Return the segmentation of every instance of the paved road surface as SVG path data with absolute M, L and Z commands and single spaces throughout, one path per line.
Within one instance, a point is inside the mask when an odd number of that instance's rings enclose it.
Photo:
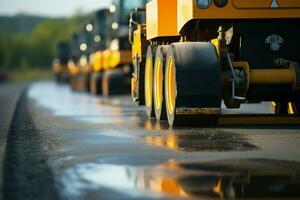
M 4 198 L 9 199 L 191 199 L 217 199 L 223 197 L 232 198 L 236 197 L 253 198 L 293 197 L 300 198 L 300 150 L 300 131 L 298 126 L 278 126 L 274 127 L 258 126 L 238 126 L 230 127 L 182 128 L 170 129 L 166 122 L 158 124 L 153 120 L 146 120 L 144 108 L 139 108 L 126 96 L 110 98 L 94 97 L 86 94 L 72 93 L 67 86 L 59 86 L 49 82 L 34 83 L 28 91 L 27 96 L 23 96 L 15 113 L 9 133 L 4 170 Z M 266 104 L 242 107 L 246 112 L 271 112 L 271 106 Z
M 20 96 L 23 94 L 28 85 L 27 83 L 1 83 L 0 86 L 0 188 L 2 188 L 3 178 L 3 164 L 6 148 L 6 143 L 7 135 L 11 125 L 11 121 Z M 0 191 L 0 199 L 3 199 L 2 194 Z

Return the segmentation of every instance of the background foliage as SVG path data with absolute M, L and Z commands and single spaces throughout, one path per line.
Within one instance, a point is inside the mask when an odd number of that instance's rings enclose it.
M 19 15 L 12 17 L 0 17 L 0 70 L 14 70 L 32 68 L 48 68 L 51 66 L 53 58 L 56 53 L 56 47 L 59 42 L 65 41 L 69 41 L 73 32 L 77 31 L 88 17 L 77 14 L 69 18 L 47 18 L 23 15 Z

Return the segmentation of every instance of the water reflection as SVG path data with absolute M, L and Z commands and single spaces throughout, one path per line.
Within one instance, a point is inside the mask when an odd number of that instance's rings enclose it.
M 141 120 L 140 126 L 144 129 L 149 131 L 153 131 L 153 130 L 157 131 L 166 130 L 169 128 L 169 125 L 167 125 L 162 122 L 160 122 L 155 119 L 150 119 L 144 118 L 146 119 Z M 145 116 L 140 116 L 143 117 Z
M 70 118 L 74 120 L 79 121 L 85 122 L 91 124 L 126 124 L 130 123 L 135 124 L 140 121 L 140 109 L 136 109 L 136 105 L 130 101 L 130 97 L 126 96 L 116 97 L 112 98 L 98 97 L 94 97 L 87 94 L 81 93 L 74 93 L 66 86 L 59 86 L 54 84 L 50 82 L 40 82 L 32 85 L 29 91 L 29 97 L 34 100 L 35 100 L 37 105 L 50 110 L 56 116 L 61 116 Z
M 159 135 L 148 135 L 144 137 L 146 144 L 153 146 L 168 148 L 168 149 L 178 151 L 186 151 L 190 152 L 193 151 L 242 151 L 255 150 L 259 148 L 238 134 L 230 133 L 222 131 L 223 132 L 214 131 L 203 129 L 204 130 L 186 131 L 181 131 L 171 130 L 166 133 Z
M 72 196 L 71 192 L 79 192 L 84 193 L 85 189 L 93 189 L 97 190 L 103 187 L 109 188 L 132 196 L 147 197 L 154 197 L 172 196 L 194 198 L 231 199 L 279 198 L 300 197 L 300 181 L 299 177 L 300 173 L 300 164 L 293 162 L 266 160 L 254 160 L 227 160 L 210 162 L 192 163 L 180 163 L 173 160 L 161 165 L 144 167 L 138 167 L 103 164 L 82 164 L 73 169 L 69 169 L 62 177 L 63 183 L 68 189 L 65 194 L 67 196 Z
M 180 168 L 186 169 L 198 172 L 207 172 L 203 174 L 181 177 L 177 180 L 188 194 L 198 196 L 198 195 L 215 196 L 222 198 L 228 198 L 232 199 L 239 198 L 255 198 L 296 197 L 300 197 L 300 182 L 299 178 L 300 172 L 300 167 L 299 163 L 279 161 L 269 160 L 227 160 L 212 163 L 186 164 L 179 164 Z

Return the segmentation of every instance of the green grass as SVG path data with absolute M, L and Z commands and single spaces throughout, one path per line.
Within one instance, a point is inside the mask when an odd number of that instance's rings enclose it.
M 53 74 L 51 69 L 19 69 L 21 70 L 16 70 L 9 72 L 9 76 L 10 80 L 15 81 L 35 81 L 48 80 L 52 80 L 53 78 Z

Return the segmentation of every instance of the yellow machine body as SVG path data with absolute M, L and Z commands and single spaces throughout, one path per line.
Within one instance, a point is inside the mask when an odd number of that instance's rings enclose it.
M 245 0 L 229 0 L 225 7 L 219 8 L 212 2 L 208 8 L 204 9 L 197 6 L 194 0 L 177 0 L 177 33 L 179 34 L 185 25 L 192 20 L 197 19 L 202 19 L 206 20 L 213 19 L 262 19 L 287 19 L 300 18 L 300 1 L 296 0 L 277 0 L 278 8 L 271 8 L 272 0 L 253 0 L 249 1 Z M 243 66 L 247 68 L 248 84 L 271 84 L 290 83 L 292 84 L 296 82 L 295 74 L 295 70 L 293 66 L 286 69 L 266 70 L 260 69 L 250 70 L 249 64 L 245 60 Z M 220 46 L 218 38 L 211 40 L 211 42 L 215 47 L 219 54 Z M 168 12 L 175 13 L 170 10 L 173 7 L 169 7 Z M 241 67 L 234 63 L 234 67 Z M 168 18 L 169 21 L 176 18 Z M 161 37 L 166 35 L 157 35 Z M 174 34 L 170 34 L 171 37 Z
M 146 10 L 147 10 L 146 14 L 147 36 L 147 40 L 150 40 L 159 37 L 177 36 L 177 1 L 179 0 L 153 0 L 146 4 Z
M 226 6 L 222 8 L 218 8 L 212 3 L 209 8 L 205 9 L 200 8 L 196 5 L 195 0 L 171 0 L 167 1 L 163 0 L 152 0 L 146 5 L 147 39 L 148 40 L 160 37 L 178 36 L 181 30 L 190 20 L 197 19 L 254 19 L 293 18 L 300 18 L 300 1 L 294 0 L 277 0 L 279 7 L 271 9 L 272 0 L 253 0 L 249 1 L 241 0 L 229 0 Z
M 196 5 L 195 0 L 177 0 L 178 5 L 177 10 L 177 32 L 179 33 L 184 26 L 191 20 L 196 19 L 265 19 L 288 18 L 300 18 L 300 1 L 296 0 L 277 0 L 279 8 L 271 8 L 272 0 L 229 0 L 226 6 L 222 8 L 216 7 L 212 2 L 209 8 L 205 9 L 200 8 Z M 175 11 L 171 11 L 172 7 L 169 7 L 167 13 L 172 13 Z M 171 17 L 167 19 L 171 21 Z
M 103 53 L 103 68 L 104 70 L 108 69 L 112 69 L 122 65 L 131 64 L 131 53 L 133 53 L 129 50 L 118 50 L 114 51 L 110 50 L 105 50 Z
M 53 72 L 56 74 L 68 73 L 68 66 L 64 64 L 57 64 L 59 63 L 53 65 Z
M 76 76 L 79 72 L 80 71 L 78 66 L 72 61 L 69 61 L 68 64 L 68 70 L 70 75 L 72 76 Z
M 142 33 L 142 25 L 138 25 L 136 31 L 135 29 L 134 34 L 132 48 L 132 57 L 133 59 L 136 54 L 138 57 L 139 62 L 142 62 L 142 37 L 141 39 Z
M 274 101 L 283 103 L 276 108 L 284 108 L 286 102 L 292 102 L 295 113 L 300 113 L 300 75 L 299 58 L 297 52 L 298 45 L 296 39 L 299 34 L 300 0 L 227 0 L 225 4 L 221 5 L 221 1 L 211 0 L 206 8 L 201 8 L 197 0 L 153 0 L 146 4 L 146 40 L 142 38 L 143 24 L 138 24 L 133 34 L 132 55 L 133 66 L 137 69 L 132 78 L 132 94 L 145 94 L 144 96 L 133 95 L 134 100 L 145 102 L 139 105 L 146 105 L 148 117 L 152 117 L 153 100 L 155 104 L 156 119 L 160 120 L 160 114 L 165 110 L 169 124 L 181 125 L 197 119 L 197 115 L 203 116 L 210 123 L 219 118 L 221 102 L 229 109 L 237 109 L 242 104 L 251 101 Z M 165 70 L 163 76 L 158 75 L 155 80 L 147 77 L 156 77 L 156 73 L 147 71 L 147 61 L 152 59 L 157 63 L 160 53 L 164 53 L 163 60 Z M 160 86 L 164 82 L 164 91 L 157 89 L 153 85 Z M 160 68 L 158 63 L 152 68 L 158 72 Z M 284 109 L 278 110 L 274 114 L 284 114 Z M 186 114 L 195 116 L 196 118 L 181 116 Z M 153 91 L 154 95 L 147 96 L 148 91 Z M 195 109 L 194 114 L 188 111 Z M 199 80 L 199 87 L 195 86 Z M 147 53 L 142 50 L 148 49 Z
M 92 71 L 95 72 L 100 72 L 102 68 L 103 64 L 103 53 L 102 51 L 98 51 L 94 53 L 92 64 Z
M 103 64 L 102 69 L 104 69 L 104 70 L 109 68 L 110 64 L 110 59 L 111 51 L 109 49 L 105 49 L 107 50 L 103 51 Z
M 90 66 L 88 61 L 88 57 L 86 55 L 82 55 L 80 58 L 79 63 L 80 72 L 83 73 L 89 73 L 90 71 Z
M 131 51 L 129 50 L 120 50 L 116 51 L 112 51 L 111 54 L 110 64 L 110 68 L 114 68 L 121 65 L 131 64 Z

